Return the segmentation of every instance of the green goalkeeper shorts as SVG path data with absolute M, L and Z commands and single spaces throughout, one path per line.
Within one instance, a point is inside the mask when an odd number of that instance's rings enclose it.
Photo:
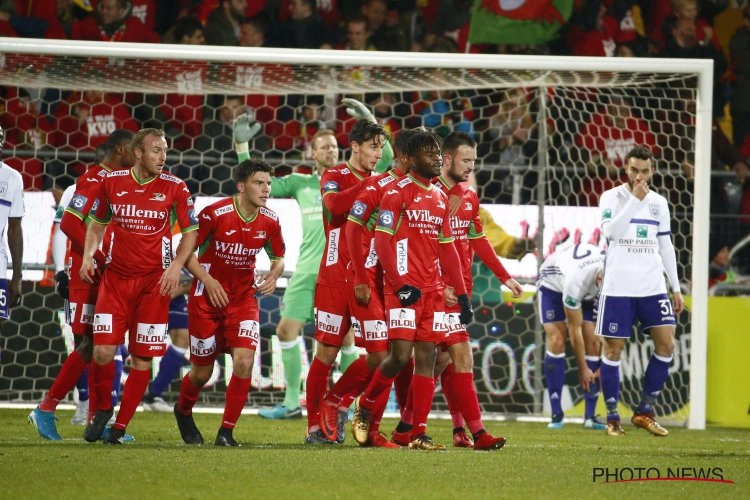
M 310 323 L 314 320 L 313 310 L 315 286 L 317 277 L 317 272 L 315 273 L 294 273 L 290 279 L 287 287 L 284 293 L 281 306 L 281 317 L 295 319 L 303 323 Z

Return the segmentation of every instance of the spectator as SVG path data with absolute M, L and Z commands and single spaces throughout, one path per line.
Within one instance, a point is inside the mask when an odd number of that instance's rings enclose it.
M 128 0 L 100 0 L 94 15 L 72 23 L 71 38 L 77 40 L 126 42 L 141 42 L 156 43 L 160 41 L 158 35 L 134 17 L 127 15 L 129 5 Z
M 739 148 L 743 146 L 744 142 L 750 139 L 750 5 L 746 5 L 742 11 L 743 24 L 734 34 L 730 40 L 729 47 L 731 70 L 731 79 L 732 91 L 730 103 L 730 109 L 732 120 L 734 145 Z
M 268 27 L 265 16 L 260 15 L 255 17 L 245 17 L 240 23 L 240 30 L 238 40 L 238 45 L 244 47 L 264 47 L 266 43 L 266 34 Z
M 406 34 L 398 23 L 398 15 L 395 11 L 393 15 L 389 15 L 388 6 L 386 0 L 364 0 L 362 3 L 361 12 L 362 16 L 367 20 L 368 26 L 369 38 L 378 50 L 387 51 L 408 51 L 410 48 L 410 41 Z
M 699 6 L 697 0 L 673 0 L 673 14 L 678 19 L 686 19 L 694 24 L 696 33 L 697 40 L 700 45 L 711 45 L 718 52 L 723 51 L 717 35 L 710 23 L 703 17 L 699 15 Z
M 344 43 L 338 45 L 336 48 L 344 50 L 377 50 L 374 44 L 369 39 L 367 27 L 367 20 L 361 16 L 356 16 L 347 20 L 345 24 L 346 28 L 346 39 Z
M 323 48 L 331 48 L 331 39 L 329 35 L 330 29 L 326 27 L 321 18 L 316 11 L 314 0 L 291 0 L 289 4 L 289 19 L 276 24 L 270 36 L 271 40 L 270 44 L 275 47 L 316 49 Z
M 607 15 L 607 7 L 597 2 L 588 2 L 594 7 L 581 9 L 570 23 L 567 35 L 567 45 L 570 54 L 576 56 L 588 56 L 611 57 L 615 56 L 616 40 L 619 33 L 619 22 L 613 17 Z
M 209 14 L 205 26 L 204 32 L 206 43 L 210 45 L 231 46 L 237 46 L 240 33 L 240 22 L 245 16 L 247 5 L 247 0 L 221 0 L 219 6 Z

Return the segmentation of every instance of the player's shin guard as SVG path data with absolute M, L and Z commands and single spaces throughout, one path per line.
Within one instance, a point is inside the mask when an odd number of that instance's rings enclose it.
M 200 393 L 201 387 L 194 385 L 187 373 L 183 378 L 181 383 L 180 392 L 177 404 L 178 411 L 184 415 L 191 415 L 193 407 L 194 407 L 198 399 Z
M 302 362 L 300 346 L 301 339 L 298 337 L 297 339 L 287 342 L 280 341 L 281 357 L 284 373 L 286 385 L 284 405 L 287 409 L 294 409 L 299 408 L 300 404 L 301 377 L 302 371 Z
M 397 402 L 402 413 L 407 406 L 407 401 L 410 389 L 414 368 L 414 359 L 412 356 L 404 366 L 395 379 L 394 384 Z
M 653 405 L 661 392 L 668 377 L 668 371 L 672 361 L 672 356 L 667 357 L 658 355 L 654 353 L 649 361 L 644 378 L 642 398 L 636 411 L 639 413 L 653 413 Z
M 47 394 L 39 406 L 40 411 L 54 412 L 59 403 L 75 385 L 77 381 L 86 368 L 86 365 L 78 352 L 74 350 L 66 359 L 62 366 L 60 371 L 54 381 Z
M 95 398 L 97 405 L 94 411 L 99 410 L 109 410 L 113 408 L 111 394 L 113 385 L 115 378 L 115 361 L 111 361 L 103 366 L 93 361 L 90 366 L 90 387 L 93 380 L 93 392 L 97 392 Z
M 460 407 L 470 432 L 474 435 L 484 428 L 481 418 L 481 413 L 474 381 L 473 372 L 454 373 L 454 384 L 459 398 Z
M 320 406 L 328 386 L 328 379 L 330 374 L 331 366 L 327 365 L 315 357 L 312 362 L 309 370 L 306 382 L 307 413 L 308 423 L 308 430 L 315 429 L 319 427 Z
M 414 404 L 413 426 L 411 434 L 412 441 L 426 432 L 426 423 L 431 407 L 434 394 L 435 385 L 434 378 L 415 374 L 412 379 L 412 385 Z
M 445 368 L 441 374 L 441 385 L 448 407 L 451 416 L 452 422 L 454 428 L 464 427 L 465 422 L 462 412 L 462 406 L 460 402 L 460 394 L 457 394 L 457 389 L 455 377 L 456 373 L 455 368 L 453 363 L 449 363 Z
M 565 379 L 565 353 L 554 354 L 547 351 L 544 360 L 544 370 L 549 396 L 552 415 L 557 415 L 562 413 L 562 405 L 561 401 L 562 395 L 562 391 Z
M 601 387 L 607 410 L 607 419 L 611 420 L 615 419 L 619 420 L 619 415 L 617 407 L 619 401 L 620 383 L 620 360 L 613 361 L 603 357 L 600 369 Z
M 368 367 L 365 357 L 361 356 L 355 361 L 348 368 L 329 391 L 326 397 L 326 401 L 332 404 L 337 405 L 340 409 L 347 410 L 351 404 L 351 401 L 365 390 L 373 374 Z
M 585 402 L 585 413 L 584 418 L 587 419 L 594 418 L 596 414 L 596 405 L 598 401 L 600 388 L 600 384 L 598 379 L 596 379 L 589 384 L 589 390 L 584 394 Z M 601 358 L 598 356 L 586 356 L 586 362 L 589 369 L 594 373 L 600 368 L 601 362 Z
M 151 374 L 150 370 L 140 370 L 131 368 L 123 391 L 123 396 L 117 416 L 116 421 L 113 427 L 117 429 L 125 429 L 132 418 L 144 395 L 150 379 Z
M 251 378 L 241 378 L 233 374 L 227 387 L 226 392 L 226 399 L 224 412 L 221 427 L 228 429 L 233 429 L 241 414 L 243 408 L 247 400 L 251 383 Z

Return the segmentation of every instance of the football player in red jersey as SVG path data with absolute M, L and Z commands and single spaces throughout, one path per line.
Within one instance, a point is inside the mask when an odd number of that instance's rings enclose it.
M 106 442 L 121 445 L 125 429 L 140 403 L 150 379 L 152 357 L 164 355 L 168 312 L 171 295 L 179 285 L 182 267 L 195 248 L 198 225 L 192 198 L 183 180 L 162 171 L 166 162 L 167 144 L 163 130 L 146 128 L 135 134 L 132 145 L 135 162 L 132 169 L 109 172 L 102 181 L 97 194 L 98 206 L 92 212 L 86 235 L 80 275 L 83 282 L 92 283 L 96 272 L 93 258 L 107 228 L 111 226 L 111 240 L 105 249 L 107 268 L 102 278 L 95 308 L 93 364 L 89 375 L 98 403 L 98 409 L 84 431 L 84 438 L 91 442 L 98 440 L 114 411 L 109 395 L 114 377 L 114 368 L 111 364 L 118 346 L 125 342 L 125 333 L 129 331 L 129 347 L 132 363 L 117 417 Z M 172 227 L 175 220 L 183 233 L 173 258 L 172 245 Z
M 259 342 L 259 312 L 256 293 L 270 294 L 275 291 L 277 280 L 283 271 L 285 247 L 277 214 L 265 207 L 271 191 L 271 166 L 261 160 L 249 159 L 236 166 L 235 177 L 238 195 L 220 200 L 201 211 L 197 242 L 200 256 L 189 261 L 187 267 L 198 280 L 193 286 L 188 304 L 191 368 L 182 381 L 179 399 L 174 411 L 183 442 L 190 444 L 203 444 L 203 438 L 192 417 L 192 410 L 197 401 L 201 389 L 212 375 L 215 357 L 224 352 L 229 352 L 233 362 L 233 373 L 227 388 L 223 418 L 215 442 L 216 446 L 240 446 L 233 436 L 233 430 L 248 396 L 255 352 Z M 270 271 L 256 278 L 255 273 L 256 255 L 265 249 L 271 261 Z

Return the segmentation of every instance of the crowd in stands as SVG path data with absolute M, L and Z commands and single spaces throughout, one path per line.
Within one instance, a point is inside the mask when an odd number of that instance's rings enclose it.
M 714 160 L 711 167 L 723 175 L 714 176 L 712 213 L 750 217 L 750 183 L 746 183 L 750 143 L 750 3 L 733 0 L 574 0 L 572 15 L 555 40 L 539 45 L 477 45 L 468 42 L 472 0 L 129 0 L 5 0 L 0 3 L 0 36 L 82 40 L 352 50 L 456 52 L 629 57 L 706 58 L 714 60 Z M 93 152 L 113 128 L 137 129 L 144 125 L 165 128 L 175 150 L 222 155 L 231 148 L 231 122 L 238 114 L 249 112 L 265 127 L 252 146 L 267 159 L 279 159 L 281 174 L 305 157 L 310 137 L 320 128 L 333 128 L 342 149 L 347 147 L 347 134 L 354 122 L 331 96 L 273 95 L 205 95 L 199 90 L 209 64 L 174 64 L 164 78 L 176 78 L 181 92 L 167 95 L 109 94 L 90 90 L 67 92 L 21 88 L 1 88 L 2 119 L 9 147 L 39 151 L 47 147 L 57 152 L 48 159 L 35 154 L 17 155 L 7 161 L 23 173 L 27 189 L 61 188 L 74 181 L 84 167 L 80 152 Z M 552 203 L 597 206 L 598 194 L 622 180 L 622 156 L 634 144 L 648 144 L 662 162 L 660 181 L 665 189 L 691 186 L 694 165 L 691 157 L 695 103 L 688 93 L 667 111 L 656 111 L 647 93 L 617 91 L 597 92 L 564 89 L 549 93 L 549 165 L 574 165 L 576 176 L 558 170 L 556 188 L 546 194 Z M 537 170 L 539 133 L 537 119 L 540 97 L 536 89 L 519 88 L 464 91 L 390 92 L 360 95 L 393 137 L 402 129 L 423 125 L 443 135 L 455 130 L 467 132 L 479 142 L 481 195 L 485 201 L 528 203 L 536 201 Z M 227 166 L 199 163 L 175 166 L 197 193 L 218 194 L 232 189 Z M 690 208 L 690 195 L 673 189 L 672 202 Z

